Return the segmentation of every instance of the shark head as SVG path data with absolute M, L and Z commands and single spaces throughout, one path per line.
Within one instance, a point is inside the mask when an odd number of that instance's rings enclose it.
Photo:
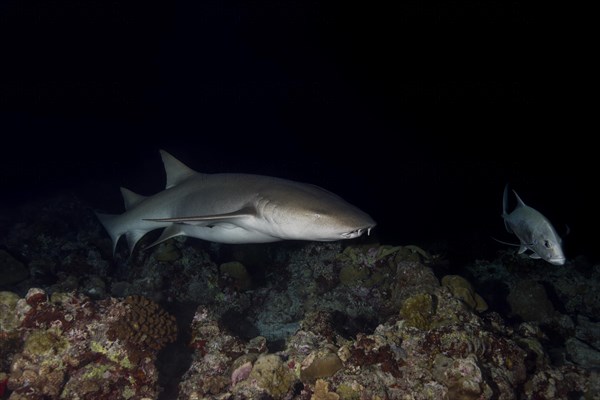
M 303 240 L 332 241 L 357 238 L 365 233 L 369 234 L 377 223 L 367 214 L 338 196 L 320 187 L 312 185 L 294 185 L 293 190 L 285 181 L 281 185 L 273 186 L 262 193 L 264 201 L 260 200 L 256 202 L 255 207 L 262 220 L 269 222 L 265 230 L 273 230 L 268 234 L 291 240 Z
M 560 238 L 552 229 L 537 237 L 535 239 L 528 247 L 541 258 L 551 264 L 556 265 L 565 265 L 566 258 L 563 252 Z

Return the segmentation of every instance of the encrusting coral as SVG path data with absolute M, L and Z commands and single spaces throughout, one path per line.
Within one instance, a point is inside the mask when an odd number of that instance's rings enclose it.
M 471 284 L 464 277 L 457 275 L 447 275 L 442 278 L 441 282 L 442 286 L 448 287 L 453 296 L 461 300 L 464 304 L 478 312 L 486 311 L 488 307 L 485 301 L 475 290 Z
M 320 379 L 316 381 L 314 394 L 311 396 L 311 400 L 337 400 L 341 397 L 337 394 L 329 391 L 328 384 L 326 381 Z
M 432 296 L 427 293 L 419 293 L 409 298 L 403 303 L 399 314 L 405 319 L 408 325 L 422 330 L 426 330 L 430 328 L 432 317 L 435 312 L 435 303 Z

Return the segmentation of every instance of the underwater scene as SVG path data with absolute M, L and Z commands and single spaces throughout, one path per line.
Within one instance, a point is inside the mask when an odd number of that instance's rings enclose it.
M 295 240 L 266 243 L 223 244 L 190 237 L 195 229 L 219 230 L 219 221 L 213 219 L 208 227 L 177 222 L 189 232 L 158 242 L 160 229 L 143 236 L 131 251 L 123 240 L 115 246 L 91 206 L 73 194 L 61 193 L 16 208 L 11 215 L 3 215 L 3 232 L 0 247 L 0 394 L 7 399 L 523 399 L 591 399 L 599 396 L 600 326 L 599 266 L 580 257 L 568 258 L 560 266 L 500 244 L 494 257 L 470 260 L 456 268 L 445 252 L 411 243 L 381 243 L 374 231 L 356 238 L 329 241 Z M 131 206 L 123 215 L 150 204 L 160 193 Z M 235 230 L 232 222 L 224 222 L 224 230 Z
M 600 400 L 600 277 L 598 153 L 592 130 L 597 112 L 589 99 L 589 42 L 575 11 L 521 2 L 472 2 L 232 1 L 4 1 L 0 2 L 0 37 L 4 38 L 0 84 L 0 400 Z

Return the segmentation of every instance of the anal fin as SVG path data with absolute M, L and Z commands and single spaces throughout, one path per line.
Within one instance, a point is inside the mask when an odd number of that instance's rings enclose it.
M 142 230 L 134 230 L 126 232 L 126 237 L 129 249 L 130 249 L 130 255 L 132 254 L 136 244 L 147 232 L 148 231 Z

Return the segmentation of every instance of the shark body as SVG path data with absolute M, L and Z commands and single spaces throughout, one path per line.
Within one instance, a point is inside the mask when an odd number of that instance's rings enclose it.
M 563 265 L 566 259 L 562 249 L 562 240 L 548 219 L 537 210 L 526 205 L 514 190 L 513 191 L 517 200 L 517 205 L 513 211 L 509 213 L 507 211 L 508 197 L 508 185 L 506 185 L 504 190 L 503 199 L 503 210 L 502 215 L 507 231 L 516 235 L 520 241 L 518 254 L 521 254 L 529 250 L 531 251 L 530 257 L 536 259 L 542 259 L 554 265 Z
M 113 240 L 113 254 L 121 236 L 125 234 L 131 253 L 139 240 L 149 231 L 165 228 L 160 237 L 148 247 L 153 246 L 173 237 L 182 235 L 222 243 L 262 243 L 289 240 L 331 241 L 356 238 L 371 230 L 377 224 L 370 216 L 333 193 L 317 186 L 268 176 L 230 173 L 205 174 L 194 171 L 162 149 L 161 155 L 166 171 L 167 181 L 165 190 L 148 197 L 137 194 L 125 188 L 121 188 L 126 210 L 122 215 L 97 214 L 101 222 Z

